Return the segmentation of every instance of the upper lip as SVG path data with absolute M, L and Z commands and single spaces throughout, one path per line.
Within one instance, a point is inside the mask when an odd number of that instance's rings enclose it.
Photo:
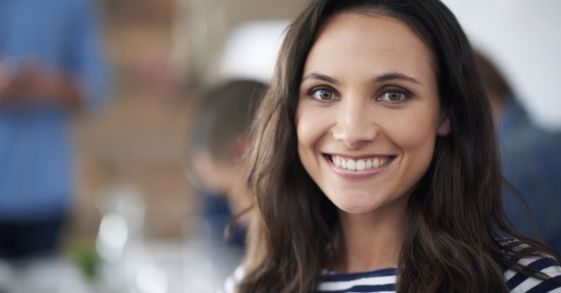
M 373 158 L 390 157 L 394 157 L 397 155 L 391 154 L 350 154 L 330 153 L 323 153 L 324 155 L 333 157 L 334 156 L 338 156 L 343 158 L 354 159 L 352 160 L 369 159 Z

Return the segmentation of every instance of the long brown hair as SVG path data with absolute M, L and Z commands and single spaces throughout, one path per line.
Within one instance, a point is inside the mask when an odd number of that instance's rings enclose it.
M 492 120 L 487 99 L 475 66 L 471 46 L 453 14 L 439 0 L 313 0 L 289 29 L 283 45 L 270 91 L 261 104 L 254 130 L 255 142 L 248 160 L 248 181 L 255 195 L 255 225 L 251 230 L 249 249 L 245 266 L 246 275 L 238 287 L 240 292 L 310 292 L 316 287 L 321 270 L 331 261 L 338 248 L 340 231 L 337 209 L 325 196 L 305 171 L 298 157 L 295 116 L 304 64 L 320 28 L 335 15 L 347 11 L 382 14 L 401 20 L 414 30 L 431 50 L 435 65 L 442 110 L 450 119 L 452 131 L 450 135 L 438 138 L 430 168 L 421 179 L 408 204 L 408 228 L 399 259 L 398 292 L 507 292 L 503 271 L 507 268 L 522 269 L 517 263 L 518 258 L 536 253 L 544 248 L 538 243 L 524 237 L 512 229 L 503 215 L 500 194 L 502 180 L 499 167 Z M 518 239 L 528 244 L 528 249 L 513 252 L 503 239 Z

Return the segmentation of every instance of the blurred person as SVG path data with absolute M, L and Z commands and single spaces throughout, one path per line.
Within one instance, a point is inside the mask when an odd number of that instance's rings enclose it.
M 517 99 L 511 87 L 504 76 L 492 61 L 481 53 L 477 53 L 476 58 L 492 108 L 492 112 L 495 119 L 501 155 L 503 174 L 514 189 L 504 188 L 504 205 L 507 215 L 512 223 L 524 233 L 542 238 L 561 253 L 561 223 L 558 210 L 561 205 L 561 135 L 541 128 L 532 122 L 527 112 Z M 512 197 L 520 193 L 522 201 Z M 529 210 L 525 207 L 524 202 L 528 205 Z
M 249 193 L 244 174 L 240 169 L 239 163 L 248 146 L 248 133 L 257 107 L 267 88 L 266 84 L 258 81 L 246 79 L 235 79 L 223 83 L 210 89 L 203 95 L 199 113 L 194 128 L 194 132 L 191 139 L 192 145 L 190 160 L 190 169 L 202 195 L 202 215 L 205 222 L 208 226 L 211 238 L 218 243 L 223 243 L 225 230 L 231 221 L 232 225 L 226 242 L 231 247 L 240 251 L 244 248 L 245 232 L 248 220 L 246 215 L 233 221 L 236 216 L 249 206 Z
M 71 139 L 69 135 L 72 114 L 84 109 L 97 108 L 103 101 L 106 89 L 105 69 L 97 27 L 97 20 L 92 3 L 86 0 L 55 0 L 49 1 L 27 0 L 0 0 L 0 248 L 0 258 L 18 260 L 55 253 L 65 220 L 71 209 L 71 196 L 74 191 L 73 180 Z

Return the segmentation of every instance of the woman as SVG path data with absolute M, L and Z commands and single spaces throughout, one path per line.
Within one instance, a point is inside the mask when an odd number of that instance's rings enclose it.
M 532 289 L 541 293 L 560 286 L 561 269 L 551 250 L 513 231 L 502 214 L 500 196 L 501 179 L 490 112 L 474 63 L 470 44 L 451 12 L 437 0 L 382 1 L 384 0 L 313 1 L 290 27 L 281 52 L 271 90 L 261 105 L 255 130 L 255 144 L 249 159 L 249 182 L 255 194 L 255 220 L 246 262 L 235 276 L 235 286 L 239 292 L 389 292 L 522 292 Z

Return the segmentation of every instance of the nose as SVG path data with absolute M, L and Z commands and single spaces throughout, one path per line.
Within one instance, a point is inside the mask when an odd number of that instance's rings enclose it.
M 346 103 L 342 103 L 337 115 L 336 123 L 332 129 L 332 134 L 335 139 L 342 142 L 348 149 L 355 149 L 375 139 L 378 134 L 379 130 L 377 123 L 375 121 L 375 115 L 368 104 L 354 101 L 349 101 Z

